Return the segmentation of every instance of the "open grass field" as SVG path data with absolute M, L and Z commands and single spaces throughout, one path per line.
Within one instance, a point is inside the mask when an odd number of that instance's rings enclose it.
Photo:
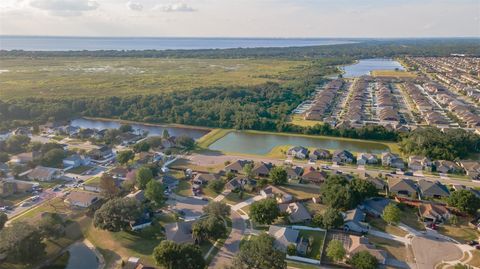
M 292 124 L 304 127 L 309 127 L 314 126 L 318 124 L 322 124 L 322 122 L 320 121 L 309 120 L 305 120 L 302 115 L 292 115 L 290 119 L 290 123 L 292 123 Z
M 445 224 L 439 227 L 438 232 L 442 234 L 453 238 L 458 241 L 462 243 L 466 243 L 468 241 L 473 240 L 477 240 L 479 236 L 479 233 L 468 225 L 468 218 L 460 217 L 458 219 L 458 224 L 456 225 L 449 224 Z
M 389 77 L 408 78 L 415 78 L 416 76 L 416 74 L 406 71 L 387 70 L 374 70 L 370 73 L 375 77 Z
M 100 96 L 121 96 L 143 94 L 152 94 L 171 91 L 188 90 L 199 87 L 222 86 L 230 86 L 235 85 L 244 86 L 261 84 L 267 81 L 274 81 L 281 82 L 280 77 L 287 72 L 301 69 L 307 61 L 294 61 L 267 59 L 171 59 L 115 58 L 19 58 L 1 58 L 1 70 L 8 70 L 0 74 L 0 99 L 6 99 L 32 97 L 75 97 Z

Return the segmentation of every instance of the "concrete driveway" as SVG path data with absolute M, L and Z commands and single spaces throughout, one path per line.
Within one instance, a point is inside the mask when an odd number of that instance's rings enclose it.
M 237 212 L 231 209 L 232 230 L 229 236 L 226 240 L 225 243 L 213 259 L 208 268 L 218 269 L 227 267 L 232 265 L 232 260 L 239 250 L 242 237 L 245 231 L 245 222 Z
M 462 252 L 453 242 L 447 241 L 443 239 L 432 237 L 417 236 L 413 238 L 411 243 L 413 252 L 415 257 L 418 269 L 428 269 L 435 268 L 435 265 L 444 261 L 450 261 L 460 259 L 462 256 Z

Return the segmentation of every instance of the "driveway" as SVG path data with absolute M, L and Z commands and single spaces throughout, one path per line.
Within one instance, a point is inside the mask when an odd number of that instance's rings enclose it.
M 453 243 L 440 238 L 417 236 L 412 239 L 412 248 L 416 261 L 418 269 L 428 269 L 435 268 L 435 265 L 444 261 L 450 261 L 460 259 L 462 256 L 462 251 Z
M 238 210 L 244 207 L 248 206 L 257 201 L 264 199 L 264 198 L 266 198 L 261 195 L 257 195 L 244 201 L 237 204 L 233 206 L 232 205 L 232 210 Z
M 239 250 L 242 237 L 245 231 L 245 225 L 244 221 L 239 214 L 235 211 L 231 209 L 232 230 L 229 236 L 226 240 L 224 244 L 217 254 L 213 259 L 208 268 L 224 268 L 232 265 L 232 260 Z

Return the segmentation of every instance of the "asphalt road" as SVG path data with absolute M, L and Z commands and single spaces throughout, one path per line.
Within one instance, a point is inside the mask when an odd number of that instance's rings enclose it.
M 232 230 L 229 236 L 226 240 L 224 244 L 217 254 L 213 259 L 209 266 L 209 268 L 221 269 L 232 264 L 232 260 L 236 253 L 238 253 L 242 237 L 245 231 L 245 222 L 241 217 L 236 211 L 232 210 L 231 212 L 232 226 Z

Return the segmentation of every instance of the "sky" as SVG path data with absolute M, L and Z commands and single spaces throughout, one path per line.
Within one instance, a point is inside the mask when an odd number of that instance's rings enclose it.
M 0 0 L 0 34 L 5 35 L 97 36 L 216 37 L 447 37 L 480 37 L 480 0 L 179 0 Z

